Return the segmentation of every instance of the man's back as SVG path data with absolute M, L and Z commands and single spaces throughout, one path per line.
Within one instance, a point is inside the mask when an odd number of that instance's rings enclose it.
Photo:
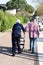
M 18 34 L 18 33 L 21 34 L 21 30 L 23 30 L 24 33 L 24 26 L 23 28 L 22 24 L 17 23 L 15 24 L 14 25 L 12 31 L 13 36 L 15 34 L 13 33 Z
M 39 35 L 39 28 L 37 23 L 35 22 L 31 22 L 29 26 L 29 34 L 31 38 L 37 38 Z

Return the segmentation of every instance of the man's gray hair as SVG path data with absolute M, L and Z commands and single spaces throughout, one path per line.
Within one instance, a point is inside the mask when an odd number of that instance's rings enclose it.
M 15 22 L 17 23 L 21 23 L 21 21 L 19 19 Z

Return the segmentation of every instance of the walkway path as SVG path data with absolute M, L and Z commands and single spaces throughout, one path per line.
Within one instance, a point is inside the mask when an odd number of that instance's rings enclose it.
M 38 57 L 36 56 L 39 56 L 35 54 L 31 54 L 31 53 L 27 51 L 28 52 L 23 52 L 23 53 L 18 55 L 17 53 L 15 57 L 10 56 L 12 55 L 11 50 L 11 32 L 7 32 L 7 33 L 1 36 L 0 39 L 0 65 L 23 65 L 21 64 L 26 65 L 39 65 Z M 25 42 L 26 47 L 24 48 L 27 49 L 28 47 L 28 45 L 27 44 L 29 40 L 28 39 L 28 37 L 27 37 L 24 39 L 28 41 L 27 42 Z M 28 36 L 27 32 L 26 35 Z

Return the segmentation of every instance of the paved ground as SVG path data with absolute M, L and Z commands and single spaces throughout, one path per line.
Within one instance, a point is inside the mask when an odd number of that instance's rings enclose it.
M 30 52 L 26 51 L 21 54 L 18 55 L 17 53 L 15 57 L 10 56 L 12 55 L 11 50 L 11 45 L 12 47 L 11 42 L 11 32 L 8 32 L 4 34 L 5 35 L 0 36 L 0 65 L 23 65 L 21 64 L 26 65 L 39 65 L 38 56 L 38 54 L 31 54 Z M 26 42 L 25 40 L 25 48 L 27 51 L 29 47 L 28 44 L 29 44 L 28 41 L 29 43 L 28 37 L 28 33 L 26 33 L 25 38 Z M 43 64 L 42 63 L 42 65 L 43 65 Z

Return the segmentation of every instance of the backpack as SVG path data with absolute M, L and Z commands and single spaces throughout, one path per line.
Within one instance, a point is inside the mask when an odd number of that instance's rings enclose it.
M 17 37 L 21 37 L 21 26 L 17 26 L 14 31 L 14 36 Z

